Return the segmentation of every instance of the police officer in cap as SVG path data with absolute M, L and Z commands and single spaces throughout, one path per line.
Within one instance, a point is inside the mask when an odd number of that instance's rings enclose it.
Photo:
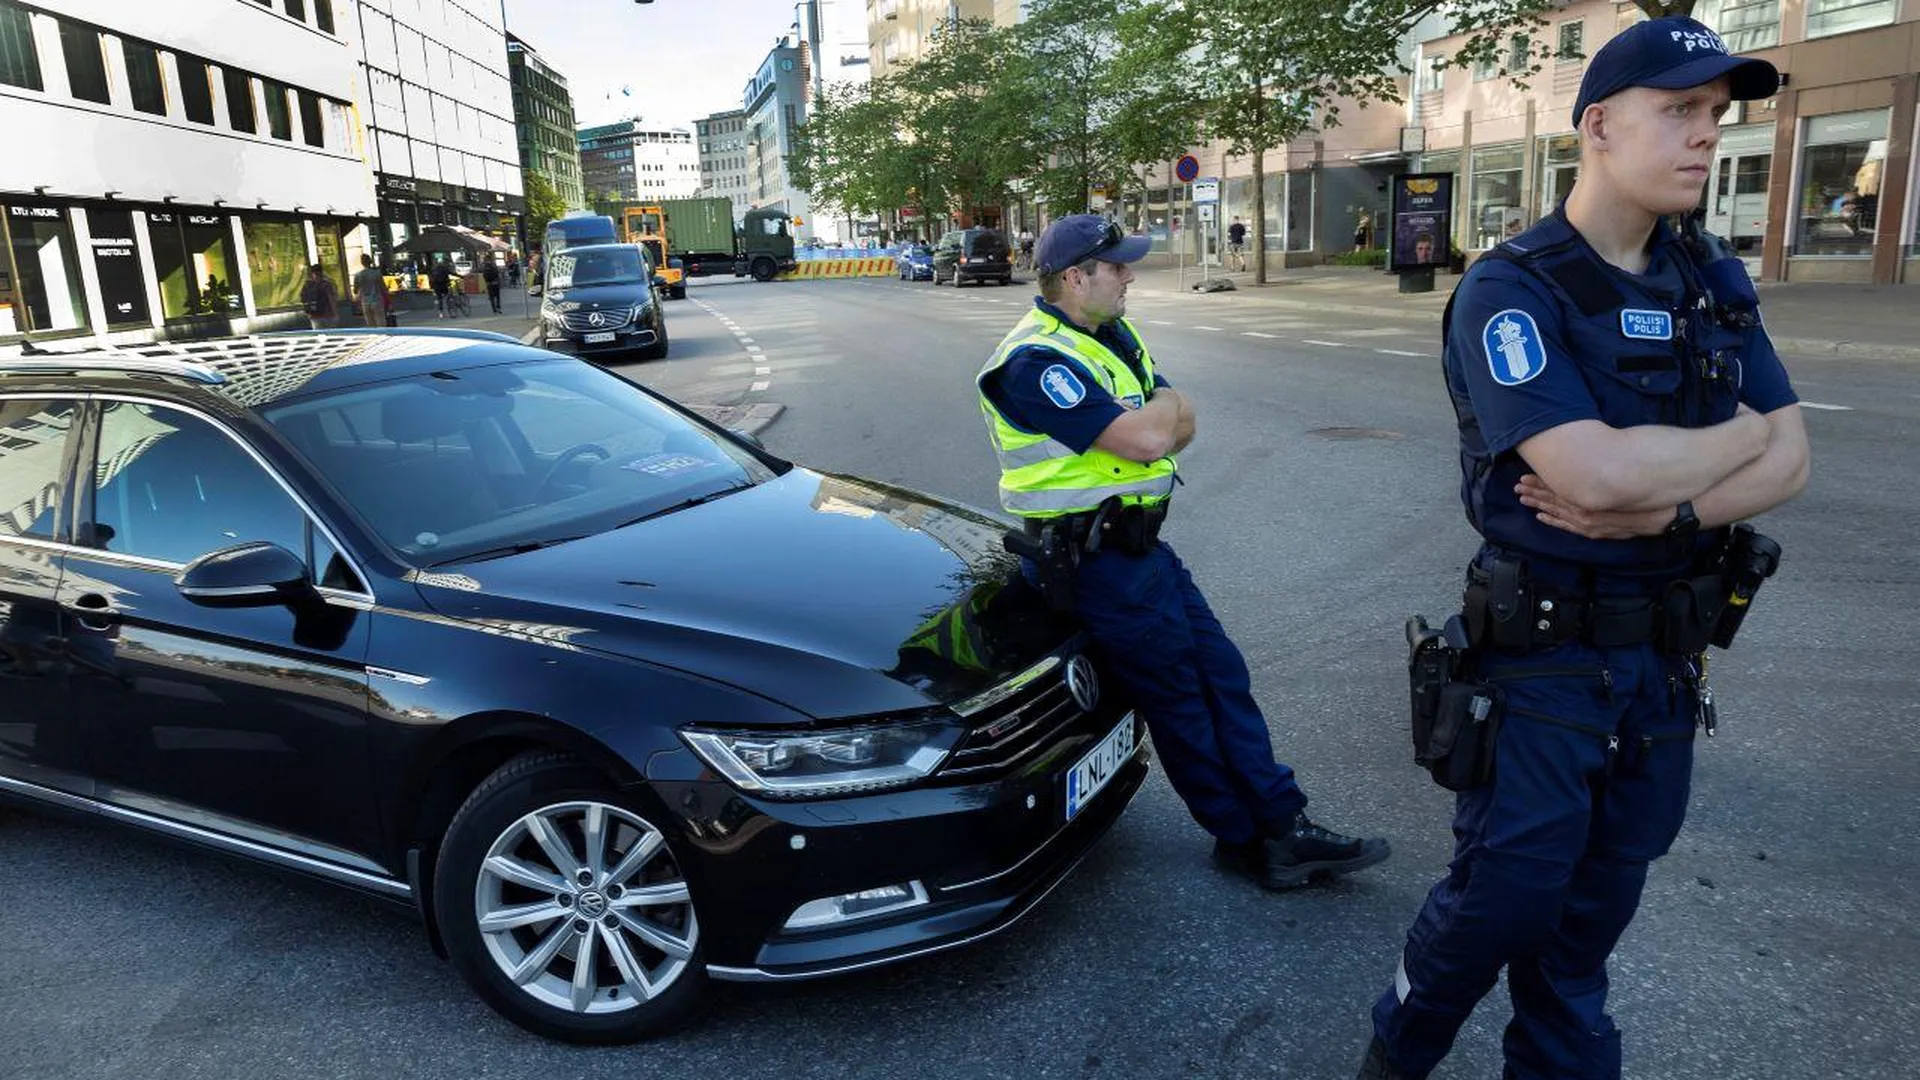
M 1731 253 L 1691 225 L 1679 235 L 1663 220 L 1699 204 L 1730 101 L 1770 97 L 1779 81 L 1770 63 L 1730 56 L 1719 38 L 1694 19 L 1671 17 L 1636 23 L 1592 57 L 1572 115 L 1583 148 L 1577 184 L 1553 215 L 1477 262 L 1455 291 L 1445 334 L 1445 373 L 1458 418 L 1465 510 L 1484 542 L 1468 573 L 1462 667 L 1499 705 L 1490 737 L 1491 777 L 1457 795 L 1455 858 L 1411 927 L 1398 972 L 1373 1009 L 1374 1036 L 1359 1076 L 1424 1078 L 1444 1056 L 1470 1012 L 1506 968 L 1514 1015 L 1504 1034 L 1506 1078 L 1620 1077 L 1620 1035 L 1606 1012 L 1607 959 L 1637 908 L 1650 863 L 1670 849 L 1687 807 L 1695 730 L 1712 732 L 1713 706 L 1702 668 L 1706 642 L 1723 645 L 1779 550 L 1738 522 L 1792 498 L 1805 484 L 1809 452 L 1795 392 L 1758 319 L 1752 286 Z
M 1063 596 L 1146 721 L 1166 775 L 1199 824 L 1214 836 L 1219 865 L 1270 889 L 1286 888 L 1372 866 L 1390 854 L 1384 840 L 1349 838 L 1318 826 L 1304 814 L 1307 802 L 1289 767 L 1275 760 L 1267 723 L 1252 695 L 1248 668 L 1181 562 L 1158 535 L 1176 483 L 1176 454 L 1193 439 L 1194 405 L 1160 376 L 1137 328 L 1123 316 L 1132 263 L 1148 253 L 1149 241 L 1093 214 L 1059 218 L 1042 233 L 1036 250 L 1040 295 L 977 376 L 979 398 L 1001 469 L 1000 498 L 1006 510 L 1025 519 L 1028 533 L 1046 537 L 1049 559 L 1026 561 L 1027 572 L 1055 599 Z

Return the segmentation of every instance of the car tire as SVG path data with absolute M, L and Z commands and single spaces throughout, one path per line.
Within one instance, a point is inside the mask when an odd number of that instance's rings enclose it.
M 657 360 L 666 359 L 669 353 L 670 343 L 664 318 L 657 327 L 656 342 L 637 351 L 641 360 Z
M 752 261 L 750 272 L 755 281 L 762 282 L 770 281 L 775 275 L 777 268 L 771 259 L 762 258 Z
M 434 911 L 449 958 L 483 1000 L 514 1023 L 541 1036 L 582 1044 L 626 1044 L 672 1031 L 688 1023 L 705 1000 L 709 988 L 697 916 L 677 857 L 656 821 L 660 815 L 622 794 L 605 776 L 569 755 L 537 751 L 511 760 L 479 785 L 455 814 L 439 853 L 433 886 Z M 583 977 L 579 961 L 583 948 L 591 964 Z M 551 920 L 538 917 L 543 906 L 555 913 Z M 586 841 L 597 830 L 598 853 Z
M 678 300 L 684 300 L 687 296 L 687 288 L 683 283 L 672 287 L 670 291 L 670 298 Z

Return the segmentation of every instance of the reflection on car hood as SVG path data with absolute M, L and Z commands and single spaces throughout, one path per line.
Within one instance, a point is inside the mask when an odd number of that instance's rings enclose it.
M 972 696 L 1013 676 L 1061 644 L 1071 631 L 1052 619 L 1000 543 L 1003 527 L 985 516 L 899 489 L 795 468 L 782 477 L 706 504 L 552 548 L 415 575 L 426 603 L 447 616 L 686 670 L 741 687 L 817 717 L 842 717 L 919 708 Z

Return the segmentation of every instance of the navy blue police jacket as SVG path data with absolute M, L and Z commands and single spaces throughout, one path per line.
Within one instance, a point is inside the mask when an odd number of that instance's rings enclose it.
M 1686 571 L 1700 553 L 1724 542 L 1725 530 L 1701 530 L 1690 549 L 1665 536 L 1606 541 L 1585 538 L 1542 523 L 1513 491 L 1520 477 L 1532 471 L 1516 450 L 1526 439 L 1565 423 L 1596 419 L 1619 429 L 1652 423 L 1698 429 L 1730 419 L 1741 402 L 1763 414 L 1798 401 L 1764 328 L 1729 329 L 1713 317 L 1684 246 L 1663 221 L 1656 226 L 1645 273 L 1631 274 L 1602 260 L 1559 211 L 1477 261 L 1460 283 L 1449 305 L 1444 360 L 1447 385 L 1458 418 L 1462 495 L 1469 521 L 1486 542 L 1482 557 L 1499 550 L 1526 558 L 1537 575 L 1575 580 L 1613 579 L 1620 584 L 1654 584 Z

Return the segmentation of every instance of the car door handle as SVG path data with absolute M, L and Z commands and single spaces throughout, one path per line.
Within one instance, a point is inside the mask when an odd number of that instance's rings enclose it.
M 117 621 L 118 615 L 111 602 L 106 596 L 96 593 L 86 593 L 75 599 L 70 606 L 70 610 L 75 614 L 76 620 L 81 627 L 94 631 L 107 631 Z

